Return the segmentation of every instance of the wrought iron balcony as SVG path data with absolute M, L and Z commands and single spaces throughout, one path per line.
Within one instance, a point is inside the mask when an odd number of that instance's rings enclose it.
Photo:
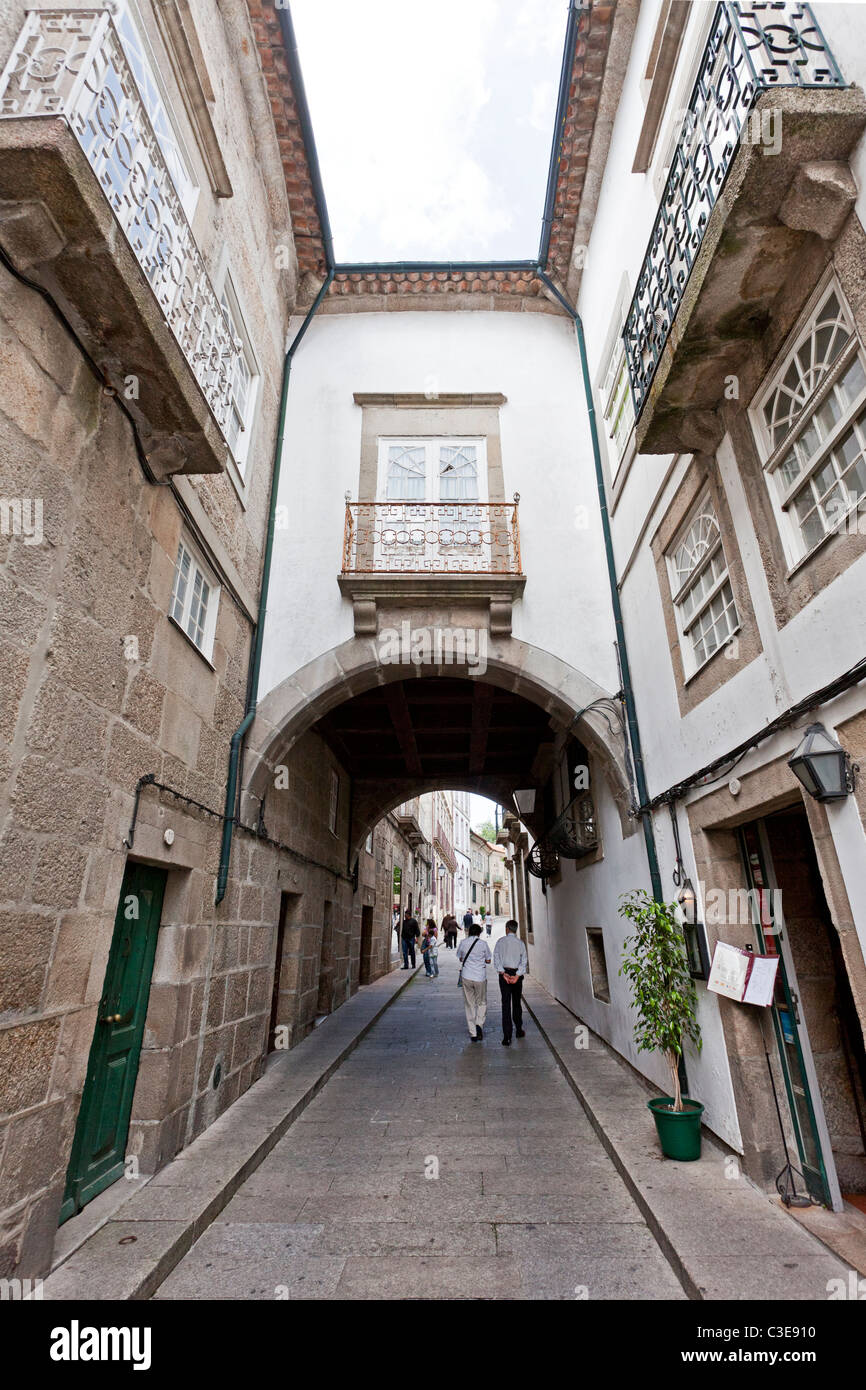
M 452 873 L 456 871 L 456 858 L 450 840 L 441 823 L 437 821 L 434 835 L 433 848 Z
M 147 109 L 108 10 L 49 9 L 29 12 L 0 80 L 0 121 L 5 131 L 0 164 L 0 199 L 26 207 L 28 196 L 49 212 L 45 222 L 60 233 L 53 255 L 46 258 L 36 250 L 27 256 L 30 263 L 50 260 L 64 300 L 73 304 L 77 319 L 108 335 L 97 344 L 97 357 L 111 378 L 111 363 L 122 363 L 127 372 L 137 372 L 135 333 L 127 325 L 127 340 L 120 342 L 117 321 L 136 312 L 146 318 L 139 289 L 131 288 L 125 305 L 106 268 L 116 254 L 91 191 L 83 186 L 75 158 L 63 143 L 57 125 L 71 132 L 134 257 L 225 443 L 231 415 L 232 382 L 243 353 L 210 280 Z M 144 381 L 156 382 L 152 401 L 132 402 L 132 408 L 146 416 L 151 407 L 158 418 L 153 432 L 173 437 L 184 434 L 184 417 L 162 420 L 156 397 L 169 383 L 158 379 L 166 345 L 158 342 L 150 358 L 141 364 Z M 89 236 L 88 256 L 96 249 L 99 274 L 73 282 L 72 255 Z M 185 471 L 217 471 L 218 462 L 200 459 Z M 66 186 L 62 196 L 56 189 L 58 171 Z
M 342 574 L 347 575 L 380 574 L 487 574 L 520 575 L 521 563 L 518 511 L 519 494 L 509 503 L 454 502 L 438 503 L 399 501 L 346 503 Z
M 696 81 L 694 85 L 624 329 L 624 343 L 636 414 L 641 415 L 714 210 L 739 148 L 749 140 L 757 144 L 762 135 L 754 130 L 754 107 L 764 93 L 786 88 L 845 88 L 845 82 L 809 5 L 785 0 L 756 0 L 752 4 L 732 2 L 718 3 Z M 764 174 L 770 176 L 770 160 L 764 160 Z

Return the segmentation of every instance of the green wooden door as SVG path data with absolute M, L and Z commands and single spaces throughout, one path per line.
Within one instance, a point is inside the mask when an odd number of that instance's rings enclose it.
M 72 1149 L 60 1219 L 62 1223 L 123 1174 L 126 1142 L 147 1008 L 166 877 L 165 871 L 130 862 L 126 867 L 116 916 L 111 948 Z

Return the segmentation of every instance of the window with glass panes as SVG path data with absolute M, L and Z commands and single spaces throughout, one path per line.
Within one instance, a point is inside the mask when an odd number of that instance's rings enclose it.
M 230 325 L 233 338 L 241 343 L 241 351 L 235 354 L 230 384 L 230 409 L 226 427 L 226 436 L 235 462 L 242 474 L 247 458 L 252 420 L 255 404 L 255 393 L 257 376 L 234 293 L 228 283 L 224 286 L 221 298 L 221 304 Z
M 803 558 L 866 500 L 866 360 L 848 310 L 835 283 L 829 285 L 800 326 L 793 343 L 760 398 L 753 417 L 773 502 L 791 562 Z
M 486 460 L 483 439 L 431 439 L 405 438 L 400 440 L 383 438 L 380 442 L 380 497 L 386 501 L 447 503 L 484 501 L 486 497 Z
M 667 556 L 674 605 L 687 674 L 691 675 L 729 641 L 739 623 L 718 521 L 709 497 L 705 495 Z
M 212 651 L 218 596 L 218 588 L 197 559 L 188 544 L 182 539 L 179 544 L 169 611 L 170 616 L 209 660 Z
M 611 471 L 615 474 L 621 461 L 634 425 L 634 406 L 624 347 L 621 338 L 618 338 L 603 387 L 604 415 L 607 431 L 612 443 Z
M 176 130 L 166 99 L 155 75 L 156 65 L 152 60 L 135 5 L 128 0 L 121 0 L 114 11 L 113 18 L 125 54 L 177 193 L 187 216 L 191 217 L 196 205 L 199 190 L 191 171 L 189 161 Z

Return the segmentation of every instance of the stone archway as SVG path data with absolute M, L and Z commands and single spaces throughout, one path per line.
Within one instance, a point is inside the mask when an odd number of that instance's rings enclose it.
M 300 738 L 331 711 L 357 695 L 391 683 L 434 677 L 479 680 L 478 672 L 454 662 L 439 666 L 383 661 L 376 639 L 355 636 L 298 669 L 260 701 L 246 747 L 244 787 L 256 806 L 266 794 L 277 767 Z M 608 710 L 587 708 L 614 697 L 588 676 L 548 652 L 509 635 L 490 644 L 482 681 L 525 698 L 545 713 L 554 732 L 574 732 L 597 759 L 616 804 L 624 834 L 630 834 L 637 824 L 632 814 L 632 794 L 624 740 Z M 446 786 L 459 790 L 477 790 L 475 779 L 450 777 L 446 782 L 430 778 L 418 781 L 413 794 Z M 405 785 L 380 799 L 374 811 L 381 817 L 406 797 Z M 375 807 L 359 808 L 355 824 L 366 829 Z M 490 786 L 487 791 L 494 799 L 507 800 L 510 788 Z

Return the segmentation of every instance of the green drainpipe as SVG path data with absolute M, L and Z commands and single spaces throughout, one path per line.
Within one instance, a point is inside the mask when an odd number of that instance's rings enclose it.
M 627 720 L 633 756 L 637 789 L 653 895 L 657 902 L 664 901 L 651 812 L 647 808 L 649 799 L 646 781 L 622 615 L 596 420 L 582 321 L 578 312 L 557 288 L 540 265 L 537 274 L 573 320 L 579 349 L 584 390 L 590 428 L 612 606 L 619 652 Z
M 248 674 L 246 707 L 244 717 L 231 739 L 220 858 L 215 903 L 220 903 L 224 898 L 227 886 L 238 792 L 238 774 L 243 741 L 255 717 L 274 540 L 276 510 L 286 421 L 289 382 L 293 357 L 334 278 L 334 270 L 331 266 L 321 288 L 285 356 L 269 506 L 268 524 L 256 627 Z

